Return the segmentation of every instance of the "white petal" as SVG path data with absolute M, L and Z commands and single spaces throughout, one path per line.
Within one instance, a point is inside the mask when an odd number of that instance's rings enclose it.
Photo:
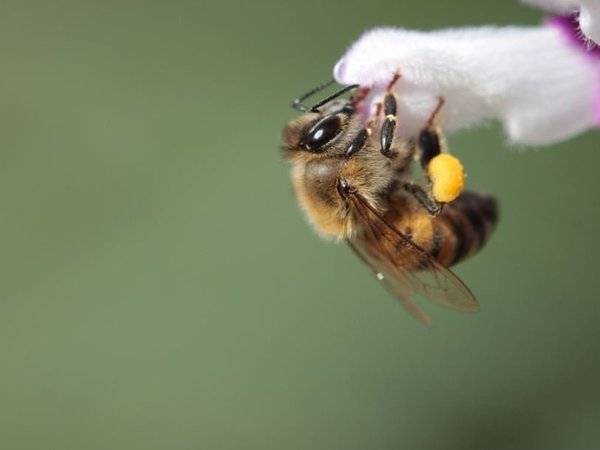
M 371 111 L 395 73 L 402 75 L 395 87 L 399 100 L 399 132 L 405 135 L 414 135 L 423 125 L 436 105 L 438 96 L 443 96 L 446 101 L 441 116 L 442 124 L 449 132 L 477 124 L 486 119 L 497 119 L 502 121 L 509 138 L 515 142 L 527 144 L 546 144 L 565 139 L 597 124 L 596 106 L 600 89 L 600 59 L 591 56 L 571 41 L 562 28 L 552 25 L 536 27 L 491 27 L 452 29 L 429 32 L 423 32 L 392 28 L 375 29 L 364 34 L 350 47 L 334 68 L 334 77 L 342 84 L 357 84 L 372 87 Z
M 581 1 L 581 7 L 579 17 L 579 24 L 582 32 L 587 38 L 596 43 L 600 43 L 600 1 L 596 0 L 588 0 L 586 1 Z
M 600 43 L 600 0 L 521 0 L 525 3 L 538 6 L 548 11 L 559 14 L 563 14 L 579 13 L 579 21 L 581 32 L 590 40 L 596 43 Z

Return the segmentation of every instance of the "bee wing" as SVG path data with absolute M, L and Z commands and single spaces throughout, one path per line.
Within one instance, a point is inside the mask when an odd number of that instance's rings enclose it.
M 349 198 L 356 218 L 361 222 L 362 230 L 357 236 L 347 240 L 350 246 L 367 265 L 371 267 L 376 276 L 393 295 L 398 298 L 409 313 L 425 324 L 431 323 L 428 317 L 414 300 L 414 295 L 419 294 L 445 307 L 464 312 L 476 312 L 479 308 L 478 303 L 469 289 L 456 275 L 442 265 L 428 253 L 387 221 L 358 193 L 353 193 Z M 417 270 L 408 270 L 416 267 L 420 268 Z
M 353 240 L 347 240 L 346 242 L 355 253 L 373 272 L 375 276 L 384 286 L 388 292 L 399 300 L 403 306 L 411 315 L 424 324 L 428 326 L 431 324 L 431 319 L 413 299 L 412 294 L 408 286 L 402 283 L 393 283 L 393 277 L 381 270 L 380 271 L 381 264 L 364 251 L 364 248 L 358 244 L 355 244 Z

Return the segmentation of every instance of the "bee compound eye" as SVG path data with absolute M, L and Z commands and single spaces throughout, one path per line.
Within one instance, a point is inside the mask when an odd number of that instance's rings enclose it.
M 342 131 L 342 122 L 340 117 L 337 115 L 333 115 L 327 116 L 316 123 L 307 131 L 300 144 L 304 149 L 311 151 L 319 151 L 328 143 L 336 137 Z

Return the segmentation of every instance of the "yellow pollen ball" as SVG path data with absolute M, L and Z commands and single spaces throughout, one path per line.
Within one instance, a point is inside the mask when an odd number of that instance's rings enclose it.
M 446 203 L 452 201 L 458 197 L 464 189 L 465 181 L 465 175 L 463 167 L 460 161 L 455 157 L 447 153 L 441 153 L 432 159 L 428 166 L 428 174 L 432 183 L 432 194 L 437 201 Z

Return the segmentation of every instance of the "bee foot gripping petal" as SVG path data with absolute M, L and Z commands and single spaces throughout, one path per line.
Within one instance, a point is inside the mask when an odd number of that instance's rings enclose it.
M 554 20 L 540 26 L 518 27 L 488 27 L 457 28 L 425 32 L 394 28 L 380 28 L 368 31 L 349 47 L 334 69 L 335 79 L 342 84 L 358 84 L 371 90 L 371 106 L 380 101 L 390 80 L 396 72 L 402 76 L 393 88 L 398 98 L 398 134 L 407 137 L 415 137 L 424 126 L 437 99 L 441 96 L 447 101 L 442 125 L 447 132 L 452 132 L 493 119 L 501 120 L 510 140 L 515 144 L 545 145 L 561 141 L 598 125 L 600 114 L 600 60 L 594 50 L 570 39 L 577 30 L 570 23 L 568 28 Z
M 463 191 L 465 184 L 465 173 L 461 162 L 454 156 L 447 153 L 442 153 L 433 158 L 428 165 L 427 171 L 432 184 L 432 193 L 434 198 L 439 202 L 447 203 L 456 199 Z

